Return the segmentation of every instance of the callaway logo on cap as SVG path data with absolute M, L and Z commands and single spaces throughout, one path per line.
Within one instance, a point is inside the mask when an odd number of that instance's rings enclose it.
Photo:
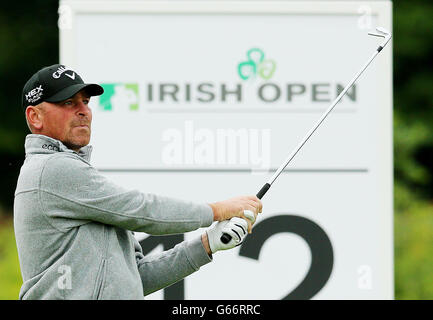
M 104 92 L 102 87 L 97 84 L 85 84 L 80 76 L 70 68 L 66 66 L 57 64 L 43 68 L 35 73 L 27 82 L 23 88 L 22 99 L 22 106 L 25 112 L 27 106 L 33 106 L 45 101 L 48 102 L 60 102 L 70 98 L 80 91 L 85 89 L 87 94 L 91 96 L 96 96 L 100 95 Z

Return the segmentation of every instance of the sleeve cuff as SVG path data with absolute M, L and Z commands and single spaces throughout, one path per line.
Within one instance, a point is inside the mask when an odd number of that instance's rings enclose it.
M 211 256 L 209 256 L 205 249 L 201 240 L 201 236 L 187 242 L 187 253 L 189 260 L 194 268 L 196 270 L 197 270 L 202 266 L 212 261 L 213 260 Z
M 210 226 L 213 222 L 214 218 L 214 214 L 212 209 L 210 205 L 206 204 L 203 204 L 203 210 L 204 212 L 201 223 L 201 227 L 206 227 Z

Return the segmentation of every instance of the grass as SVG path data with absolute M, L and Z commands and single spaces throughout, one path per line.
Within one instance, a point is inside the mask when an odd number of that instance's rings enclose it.
M 395 266 L 395 298 L 401 300 L 433 300 L 433 205 L 426 203 L 416 205 L 411 209 L 395 216 L 394 224 Z
M 11 218 L 2 218 L 0 217 L 0 300 L 14 300 L 18 299 L 20 288 L 22 284 L 22 279 L 20 271 L 18 256 L 13 227 L 13 222 Z

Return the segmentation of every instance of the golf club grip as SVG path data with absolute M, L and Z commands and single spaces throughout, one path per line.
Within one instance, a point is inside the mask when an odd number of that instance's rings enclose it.
M 257 194 L 257 198 L 262 199 L 263 195 L 264 196 L 271 186 L 269 183 L 266 183 Z
M 271 185 L 268 183 L 266 183 L 257 194 L 257 198 L 262 199 L 262 198 L 266 193 L 269 189 Z M 220 241 L 221 239 L 222 243 L 226 244 L 231 241 L 231 237 L 229 234 L 225 233 L 221 236 Z

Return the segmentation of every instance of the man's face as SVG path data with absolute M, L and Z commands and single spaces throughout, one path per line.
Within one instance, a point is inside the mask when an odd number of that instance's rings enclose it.
M 89 143 L 91 134 L 91 129 L 92 113 L 89 107 L 90 96 L 83 91 L 80 91 L 72 97 L 66 100 L 57 103 L 43 102 L 42 110 L 42 127 L 39 133 L 51 137 L 60 141 L 69 148 L 76 151 L 85 146 Z

